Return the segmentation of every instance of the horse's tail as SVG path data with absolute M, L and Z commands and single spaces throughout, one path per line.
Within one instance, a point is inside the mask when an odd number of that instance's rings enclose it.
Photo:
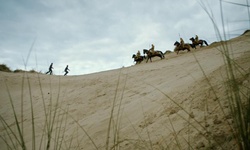
M 161 56 L 161 58 L 165 58 L 164 53 L 162 51 L 158 50 L 157 51 Z
M 206 45 L 207 47 L 208 45 L 208 43 L 204 40 L 203 40 Z

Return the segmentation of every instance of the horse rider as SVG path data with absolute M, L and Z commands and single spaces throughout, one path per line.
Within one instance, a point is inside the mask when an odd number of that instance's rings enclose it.
M 137 59 L 140 58 L 141 55 L 139 49 L 136 56 Z
M 155 53 L 154 48 L 155 47 L 152 43 L 151 47 L 152 46 L 149 50 L 150 51 L 153 53 Z
M 198 43 L 199 39 L 197 35 L 195 37 L 195 42 Z
M 181 37 L 180 39 L 180 47 L 183 48 L 184 46 L 184 41 Z

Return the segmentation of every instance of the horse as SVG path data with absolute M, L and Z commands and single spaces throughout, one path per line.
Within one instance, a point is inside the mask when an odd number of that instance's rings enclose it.
M 190 44 L 185 43 L 183 47 L 182 47 L 178 41 L 177 41 L 173 44 L 176 46 L 174 50 L 177 54 L 177 56 L 180 50 L 181 50 L 185 51 L 183 50 L 188 50 L 189 53 L 191 47 L 193 46 Z
M 196 46 L 199 45 L 201 48 L 203 45 L 204 42 L 207 47 L 208 45 L 208 43 L 204 40 L 200 39 L 198 42 L 192 37 L 189 39 L 191 40 L 193 45 L 194 45 L 194 46 L 196 50 Z
M 189 47 L 196 49 L 196 46 L 193 44 L 187 43 L 191 46 Z
M 135 60 L 136 64 L 140 64 L 145 58 L 145 56 L 141 56 L 137 57 L 134 53 L 132 56 L 133 59 L 134 57 L 134 62 Z
M 143 54 L 147 54 L 147 58 L 146 62 L 147 64 L 149 58 L 152 63 L 152 59 L 150 58 L 157 56 L 161 58 L 162 59 L 166 58 L 165 57 L 164 55 L 161 51 L 157 50 L 153 52 L 155 53 L 153 53 L 150 51 L 146 49 L 143 49 Z

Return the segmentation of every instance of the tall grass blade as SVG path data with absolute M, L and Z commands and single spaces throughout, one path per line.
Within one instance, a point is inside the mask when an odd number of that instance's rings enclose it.
M 235 5 L 246 7 L 250 7 L 248 4 L 243 4 L 238 3 L 234 2 L 231 2 L 223 0 L 221 1 L 223 2 Z M 246 0 L 247 3 L 249 2 Z
M 116 89 L 114 97 L 112 104 L 110 115 L 108 126 L 107 132 L 106 143 L 106 148 L 104 149 L 108 150 L 109 148 L 110 131 L 113 118 L 115 105 L 118 93 L 118 89 L 120 82 L 121 74 L 121 70 L 123 69 L 120 69 L 120 70 L 117 83 L 116 85 Z
M 30 102 L 31 108 L 30 107 L 31 111 L 31 115 L 32 127 L 32 149 L 36 149 L 36 145 L 35 142 L 36 144 L 35 140 L 36 136 L 35 138 L 35 128 L 34 113 L 33 105 L 32 94 L 31 87 L 29 77 L 27 76 L 28 85 L 29 91 Z
M 150 134 L 148 130 L 148 128 L 146 125 L 146 130 L 149 141 L 151 149 L 153 150 L 153 145 L 151 139 Z M 146 122 L 146 117 L 143 106 L 141 100 L 140 102 L 142 111 L 144 119 L 144 124 L 148 124 Z
M 8 147 L 10 146 L 11 147 L 8 142 L 7 138 L 9 139 L 14 149 L 18 149 L 16 147 L 16 145 L 13 140 L 16 140 L 19 145 L 21 145 L 20 141 L 13 130 L 12 129 L 7 123 L 1 115 L 0 114 L 0 119 L 5 131 L 6 131 L 7 137 L 2 137 L 1 135 L 2 140 L 3 139 L 7 146 Z M 14 137 L 14 138 L 10 136 L 13 135 Z
M 59 109 L 63 110 L 63 112 L 67 114 L 80 128 L 87 136 L 88 138 L 92 143 L 96 150 L 98 150 L 98 148 L 94 141 L 93 140 L 87 132 L 79 123 L 75 118 L 74 120 L 74 117 L 67 112 L 67 111 L 62 108 Z
M 135 127 L 132 123 L 128 116 L 126 114 L 126 117 L 130 123 L 137 136 L 138 136 L 141 142 L 145 144 L 143 145 L 145 145 L 147 149 L 151 149 L 148 147 L 148 145 L 143 139 L 139 132 L 137 131 Z
M 7 90 L 8 96 L 10 100 L 10 102 L 12 109 L 15 121 L 15 124 L 17 128 L 18 133 L 20 140 L 21 141 L 17 140 L 20 145 L 21 146 L 23 150 L 26 150 L 26 147 L 23 134 L 22 134 L 21 130 L 17 117 L 15 110 L 15 108 L 13 102 L 8 86 L 6 82 L 4 82 Z M 1 116 L 1 120 L 3 120 L 2 118 Z M 9 128 L 10 130 L 10 127 Z
M 115 130 L 116 131 L 115 134 L 115 139 L 114 137 L 115 141 L 115 146 L 116 144 L 119 148 L 119 132 L 121 123 L 122 113 L 124 111 L 121 112 L 122 101 L 123 99 L 125 89 L 127 81 L 127 73 L 125 77 L 125 82 L 123 87 L 122 90 L 120 101 L 118 106 L 118 110 L 117 114 Z

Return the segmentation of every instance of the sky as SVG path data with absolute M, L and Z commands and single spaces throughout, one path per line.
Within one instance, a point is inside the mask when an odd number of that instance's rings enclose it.
M 153 43 L 156 50 L 160 50 L 163 52 L 174 49 L 174 42 L 179 40 L 181 36 L 187 44 L 192 42 L 188 38 L 198 35 L 200 39 L 206 40 L 209 44 L 220 40 L 215 28 L 213 21 L 221 35 L 224 29 L 227 33 L 225 38 L 228 39 L 241 35 L 244 31 L 250 28 L 249 9 L 246 5 L 250 0 L 232 0 L 222 1 L 220 6 L 220 0 L 111 0 L 0 0 L 0 64 L 5 64 L 13 70 L 18 69 L 29 70 L 33 69 L 43 73 L 47 71 L 50 64 L 53 63 L 53 70 L 55 75 L 63 75 L 64 68 L 68 65 L 70 70 L 68 75 L 81 75 L 121 68 L 130 66 L 135 64 L 132 59 L 132 55 L 137 53 L 138 50 L 149 49 Z M 236 5 L 230 2 L 244 5 Z M 225 23 L 222 23 L 221 15 Z

